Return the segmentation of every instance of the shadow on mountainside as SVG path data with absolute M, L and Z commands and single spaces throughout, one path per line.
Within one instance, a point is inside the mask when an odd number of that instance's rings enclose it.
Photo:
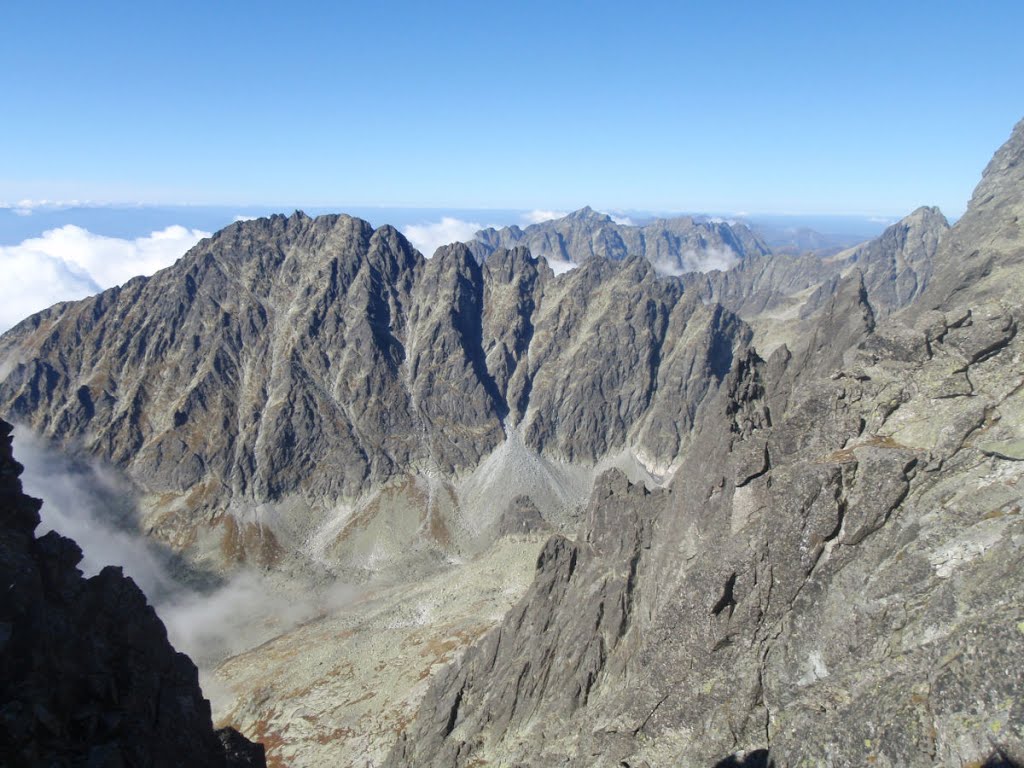
M 714 768 L 769 768 L 773 765 L 770 759 L 769 751 L 765 749 L 756 749 L 742 756 L 738 754 L 731 755 L 721 760 L 714 765 Z
M 731 755 L 715 763 L 714 768 L 773 768 L 774 764 L 767 749 L 758 749 L 741 756 L 737 754 Z M 1024 768 L 1024 764 L 1011 758 L 998 749 L 978 768 Z

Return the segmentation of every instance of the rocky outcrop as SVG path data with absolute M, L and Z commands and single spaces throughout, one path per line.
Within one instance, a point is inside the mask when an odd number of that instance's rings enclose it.
M 577 543 L 558 535 L 549 540 L 537 559 L 537 576 L 528 593 L 494 631 L 436 679 L 413 728 L 402 734 L 388 764 L 405 765 L 464 765 L 485 757 L 492 742 L 505 738 L 515 743 L 512 754 L 530 754 L 531 765 L 553 764 L 562 754 L 537 740 L 531 747 L 523 743 L 526 733 L 539 728 L 545 738 L 573 742 L 578 735 L 567 729 L 556 734 L 587 703 L 602 679 L 622 673 L 620 646 L 627 643 L 636 610 L 638 572 L 645 551 L 650 549 L 665 491 L 651 492 L 630 483 L 616 469 L 600 477 L 588 510 L 583 534 Z
M 814 321 L 814 330 L 794 354 L 782 346 L 765 362 L 752 351 L 732 357 L 727 375 L 695 420 L 693 435 L 668 492 L 637 499 L 638 488 L 599 484 L 578 541 L 550 540 L 529 593 L 496 630 L 434 682 L 421 710 L 390 756 L 389 765 L 707 766 L 717 764 L 950 766 L 1024 762 L 1024 632 L 1022 463 L 1013 457 L 1024 432 L 1024 341 L 1017 331 L 1024 309 L 1024 248 L 1013 238 L 1023 190 L 1024 123 L 992 162 L 965 218 L 940 239 L 932 280 L 905 310 L 876 318 L 863 270 L 851 273 Z
M 542 532 L 550 529 L 536 505 L 528 495 L 521 494 L 511 499 L 498 522 L 498 536 L 506 536 L 526 535 Z
M 490 228 L 477 232 L 473 241 L 467 244 L 480 261 L 486 261 L 496 250 L 525 247 L 536 257 L 542 257 L 554 264 L 579 265 L 597 257 L 620 262 L 628 256 L 643 256 L 662 274 L 670 275 L 728 269 L 746 259 L 769 253 L 768 247 L 744 225 L 685 216 L 667 219 L 658 219 L 642 226 L 616 223 L 610 216 L 586 207 L 563 217 L 522 228 L 513 226 L 497 230 Z
M 36 539 L 40 502 L 24 495 L 18 478 L 22 470 L 12 456 L 11 426 L 0 420 L 0 578 L 5 586 L 0 612 L 0 762 L 10 766 L 70 765 L 120 766 L 264 766 L 263 749 L 230 729 L 213 732 L 209 705 L 200 691 L 196 666 L 170 646 L 163 625 L 137 586 L 117 568 L 109 567 L 87 580 L 76 567 L 82 555 L 75 543 L 52 532 Z

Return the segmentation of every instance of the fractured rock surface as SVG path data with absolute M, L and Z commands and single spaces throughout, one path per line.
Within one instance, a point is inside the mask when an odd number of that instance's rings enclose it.
M 966 215 L 938 241 L 935 267 L 907 308 L 879 320 L 870 303 L 868 270 L 847 276 L 795 353 L 781 347 L 765 362 L 753 351 L 734 358 L 722 386 L 695 421 L 693 438 L 668 490 L 649 495 L 611 475 L 596 487 L 577 543 L 553 537 L 540 557 L 533 587 L 502 623 L 434 681 L 415 720 L 390 754 L 388 766 L 536 765 L 635 766 L 745 764 L 744 754 L 782 766 L 815 765 L 963 766 L 1024 761 L 1024 594 L 1019 576 L 1024 565 L 1024 465 L 1012 455 L 1024 433 L 1024 341 L 1016 331 L 1024 310 L 1024 243 L 1017 223 L 1024 210 L 1024 121 L 989 166 Z

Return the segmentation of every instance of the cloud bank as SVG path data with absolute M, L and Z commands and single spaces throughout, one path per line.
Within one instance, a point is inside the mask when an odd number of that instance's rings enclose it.
M 26 317 L 57 302 L 79 299 L 124 282 L 137 275 L 148 275 L 173 263 L 200 240 L 211 233 L 173 225 L 140 238 L 126 239 L 101 236 L 75 225 L 67 225 L 11 246 L 0 246 L 0 272 L 5 278 L 0 285 L 0 333 Z
M 577 263 L 570 261 L 542 257 L 557 276 L 568 272 L 578 267 Z
M 421 253 L 429 259 L 440 246 L 458 242 L 465 242 L 473 240 L 475 233 L 485 227 L 479 223 L 467 221 L 451 217 L 444 217 L 438 222 L 417 225 L 407 225 L 402 232 L 407 238 Z
M 83 559 L 79 566 L 86 576 L 94 575 L 107 565 L 121 565 L 151 599 L 162 599 L 174 591 L 176 584 L 159 552 L 131 530 L 133 512 L 131 504 L 132 492 L 129 486 L 112 473 L 93 467 L 77 466 L 65 458 L 47 449 L 44 442 L 27 429 L 17 428 L 15 434 L 15 454 L 24 467 L 22 482 L 25 493 L 45 500 L 40 513 L 42 522 L 36 532 L 38 536 L 51 530 L 74 539 L 83 551 Z
M 698 251 L 691 248 L 682 254 L 682 264 L 666 259 L 662 259 L 651 262 L 657 273 L 663 276 L 678 276 L 686 273 L 699 272 L 703 273 L 717 270 L 725 271 L 739 264 L 739 259 L 735 252 L 727 246 L 719 247 L 712 246 Z
M 43 499 L 38 536 L 52 530 L 75 540 L 84 553 L 79 568 L 87 578 L 109 565 L 120 566 L 142 589 L 164 623 L 173 646 L 189 655 L 200 669 L 207 697 L 220 693 L 212 686 L 212 669 L 224 659 L 255 646 L 311 618 L 338 610 L 359 595 L 355 588 L 341 582 L 315 588 L 297 581 L 290 584 L 272 582 L 272 576 L 251 570 L 240 571 L 218 584 L 200 589 L 185 583 L 172 555 L 141 534 L 132 486 L 113 471 L 94 464 L 74 463 L 46 446 L 44 441 L 23 427 L 15 428 L 15 454 L 25 468 L 21 479 L 26 493 Z
M 95 205 L 95 204 L 78 200 L 45 200 L 23 199 L 14 203 L 4 202 L 0 202 L 0 209 L 9 209 L 19 216 L 31 216 L 36 209 L 54 209 L 76 207 L 84 205 Z

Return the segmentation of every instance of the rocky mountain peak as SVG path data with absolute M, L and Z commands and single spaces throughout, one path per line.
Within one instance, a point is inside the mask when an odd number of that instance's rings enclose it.
M 919 223 L 927 225 L 931 222 L 942 224 L 943 222 L 948 228 L 948 221 L 937 206 L 920 206 L 901 220 L 908 225 Z
M 439 247 L 429 262 L 428 269 L 439 271 L 453 271 L 460 274 L 468 274 L 472 273 L 479 274 L 479 265 L 466 244 L 462 243 L 453 243 Z
M 1017 269 L 1024 260 L 1024 153 L 1024 119 L 1017 124 L 1008 140 L 1001 146 L 987 166 L 964 214 L 950 232 L 936 258 L 938 268 L 924 299 L 929 307 L 941 308 L 966 301 L 979 301 L 1005 293 L 1009 284 L 1024 292 L 1024 278 Z
M 574 221 L 593 223 L 599 224 L 602 223 L 612 223 L 612 219 L 610 215 L 599 212 L 589 206 L 585 206 L 569 214 L 564 218 Z
M 660 274 L 679 275 L 686 272 L 702 272 L 727 269 L 752 257 L 768 254 L 769 248 L 744 225 L 695 219 L 687 216 L 657 220 L 643 226 L 616 223 L 610 216 L 585 207 L 563 218 L 537 223 L 522 229 L 515 227 L 481 230 L 469 245 L 476 257 L 484 261 L 495 249 L 526 245 L 535 257 L 543 257 L 553 262 L 568 262 L 578 265 L 598 257 L 620 261 L 632 255 L 645 257 Z
M 999 149 L 986 167 L 969 203 L 969 209 L 976 210 L 987 204 L 998 196 L 1007 204 L 1019 203 L 1024 194 L 1024 118 L 1015 125 L 1010 137 Z
M 502 282 L 508 282 L 525 270 L 545 270 L 553 275 L 545 260 L 534 258 L 528 248 L 518 246 L 510 249 L 499 248 L 488 257 L 484 265 L 485 269 L 494 280 Z
M 242 561 L 271 565 L 290 552 L 300 558 L 307 525 L 340 503 L 362 503 L 390 482 L 424 472 L 443 483 L 471 470 L 519 427 L 525 450 L 557 460 L 591 463 L 635 445 L 654 466 L 668 467 L 701 403 L 721 377 L 705 380 L 704 371 L 718 371 L 749 338 L 736 317 L 720 322 L 698 302 L 681 302 L 682 284 L 658 278 L 653 264 L 641 254 L 599 255 L 557 280 L 549 266 L 521 245 L 496 249 L 482 265 L 466 244 L 447 245 L 425 260 L 397 230 L 343 215 L 311 217 L 296 214 L 236 223 L 201 243 L 170 269 L 92 298 L 48 310 L 45 322 L 24 323 L 0 338 L 0 359 L 12 361 L 0 382 L 0 409 L 54 442 L 119 467 L 156 503 L 145 525 L 171 548 L 227 559 L 207 564 L 220 570 Z M 262 504 L 286 506 L 295 512 L 238 523 L 227 510 Z M 342 553 L 339 566 L 362 569 L 364 560 Z

